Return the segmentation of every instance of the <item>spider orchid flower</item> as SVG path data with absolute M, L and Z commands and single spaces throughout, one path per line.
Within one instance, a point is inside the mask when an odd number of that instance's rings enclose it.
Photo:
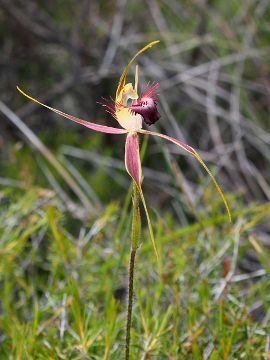
M 151 222 L 141 186 L 142 180 L 141 162 L 140 160 L 138 134 L 148 134 L 160 137 L 173 143 L 192 155 L 202 166 L 210 176 L 216 188 L 222 199 L 228 214 L 229 220 L 231 222 L 231 216 L 229 207 L 224 195 L 220 187 L 212 174 L 197 152 L 190 146 L 176 139 L 160 133 L 142 129 L 143 121 L 148 125 L 154 124 L 160 117 L 157 107 L 157 98 L 158 84 L 153 84 L 146 89 L 140 97 L 138 94 L 138 66 L 136 66 L 134 87 L 132 83 L 126 83 L 126 78 L 131 65 L 138 55 L 149 49 L 160 41 L 155 41 L 150 43 L 137 52 L 134 57 L 130 60 L 121 76 L 116 93 L 115 100 L 109 100 L 103 99 L 102 105 L 118 122 L 121 128 L 110 127 L 90 122 L 67 114 L 59 110 L 53 108 L 28 95 L 17 86 L 18 91 L 27 98 L 68 119 L 84 126 L 92 130 L 104 133 L 115 134 L 119 135 L 126 134 L 125 155 L 125 164 L 127 172 L 132 178 L 137 186 L 146 215 L 150 236 L 157 256 L 158 256 L 153 233 Z

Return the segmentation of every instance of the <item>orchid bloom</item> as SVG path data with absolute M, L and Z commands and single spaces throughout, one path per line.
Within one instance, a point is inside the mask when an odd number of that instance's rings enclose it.
M 36 99 L 28 95 L 17 86 L 19 92 L 29 99 L 70 120 L 78 123 L 92 130 L 104 133 L 115 134 L 127 134 L 125 149 L 125 165 L 128 173 L 134 181 L 138 189 L 145 210 L 150 236 L 157 255 L 157 250 L 155 244 L 152 227 L 150 219 L 141 186 L 142 180 L 141 162 L 140 160 L 138 134 L 149 134 L 163 138 L 175 144 L 190 154 L 199 162 L 209 175 L 222 199 L 228 214 L 230 222 L 231 218 L 229 207 L 221 189 L 210 171 L 197 152 L 190 146 L 172 137 L 159 133 L 143 129 L 143 121 L 148 125 L 154 124 L 160 117 L 157 107 L 157 96 L 158 84 L 154 84 L 146 89 L 146 90 L 140 97 L 138 94 L 138 66 L 136 66 L 134 87 L 131 83 L 126 83 L 126 77 L 132 63 L 140 54 L 159 42 L 158 40 L 150 43 L 137 52 L 136 54 L 129 62 L 121 76 L 116 93 L 115 101 L 105 99 L 103 105 L 106 109 L 117 121 L 122 128 L 118 128 L 101 125 L 84 120 L 67 114 L 42 103 Z

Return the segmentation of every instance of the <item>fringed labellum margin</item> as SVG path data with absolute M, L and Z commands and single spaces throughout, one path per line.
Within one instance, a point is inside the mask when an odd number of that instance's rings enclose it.
M 131 113 L 138 114 L 142 116 L 144 121 L 147 125 L 151 125 L 155 123 L 160 119 L 160 115 L 157 108 L 157 97 L 158 93 L 157 93 L 159 86 L 156 82 L 154 84 L 148 87 L 138 100 L 134 101 L 132 101 L 132 104 L 128 107 L 131 112 Z

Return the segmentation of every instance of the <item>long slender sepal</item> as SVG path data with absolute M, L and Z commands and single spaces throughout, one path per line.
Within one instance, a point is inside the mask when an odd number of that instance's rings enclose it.
M 144 134 L 148 134 L 160 137 L 172 142 L 183 149 L 184 150 L 190 153 L 190 154 L 194 154 L 194 149 L 190 146 L 179 140 L 166 135 L 160 133 L 147 130 L 145 130 L 141 129 L 139 132 Z
M 142 176 L 141 165 L 139 150 L 139 146 L 138 135 L 136 132 L 129 132 L 126 139 L 125 150 L 125 163 L 126 169 L 128 173 L 132 178 L 136 184 L 139 189 L 141 186 L 141 180 Z
M 59 115 L 64 117 L 72 121 L 80 124 L 95 131 L 104 133 L 115 134 L 123 134 L 127 133 L 127 130 L 118 128 L 110 127 L 93 123 L 73 116 L 51 107 L 43 103 L 27 94 L 17 86 L 17 90 L 23 95 L 27 98 L 58 114 Z
M 127 136 L 125 148 L 125 164 L 127 171 L 134 181 L 138 189 L 143 206 L 145 211 L 148 227 L 150 238 L 152 242 L 157 259 L 159 259 L 159 257 L 156 245 L 152 226 L 151 221 L 143 193 L 141 186 L 142 177 L 141 164 L 139 150 L 138 134 L 135 132 L 130 132 Z
M 206 171 L 210 177 L 214 184 L 223 202 L 227 212 L 228 216 L 229 222 L 231 222 L 231 212 L 227 201 L 220 187 L 215 178 L 207 166 L 201 158 L 199 154 L 190 146 L 176 139 L 166 135 L 142 129 L 138 132 L 145 134 L 148 134 L 160 137 L 165 139 L 175 144 L 192 155 L 201 165 Z
M 215 178 L 209 169 L 196 151 L 193 148 L 193 154 L 192 154 L 195 158 L 202 166 L 208 174 L 212 180 L 223 202 L 226 209 L 228 215 L 229 221 L 230 222 L 232 221 L 230 208 L 229 207 L 228 203 L 222 190 L 217 182 Z
M 127 74 L 133 61 L 137 58 L 136 57 L 156 44 L 160 42 L 159 39 L 148 44 L 138 51 L 129 62 L 123 72 L 120 78 L 119 84 L 116 93 L 116 98 L 118 97 L 122 89 L 124 88 Z

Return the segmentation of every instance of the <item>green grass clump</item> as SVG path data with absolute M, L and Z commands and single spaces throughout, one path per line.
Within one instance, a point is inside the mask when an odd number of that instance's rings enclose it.
M 1 313 L 0 318 L 1 338 L 0 359 L 117 359 L 124 352 L 125 299 L 130 227 L 130 218 L 119 204 L 111 203 L 93 219 L 82 222 L 61 210 L 61 204 L 51 191 L 38 189 L 13 191 L 7 189 L 0 194 L 1 203 L 0 228 L 1 243 L 0 282 Z M 161 270 L 159 271 L 146 228 L 143 229 L 142 242 L 138 253 L 135 288 L 136 294 L 131 342 L 131 359 L 162 359 L 261 359 L 264 355 L 269 327 L 267 319 L 269 315 L 268 308 L 269 276 L 253 279 L 237 280 L 238 267 L 248 250 L 256 248 L 264 270 L 269 273 L 269 256 L 256 237 L 250 233 L 270 212 L 269 204 L 234 211 L 234 226 L 227 225 L 222 216 L 215 215 L 181 228 L 168 212 L 152 214 L 157 243 L 161 257 Z M 227 274 L 235 266 L 231 279 Z M 256 309 L 260 311 L 260 317 L 254 315 Z M 228 282 L 224 285 L 226 274 Z

